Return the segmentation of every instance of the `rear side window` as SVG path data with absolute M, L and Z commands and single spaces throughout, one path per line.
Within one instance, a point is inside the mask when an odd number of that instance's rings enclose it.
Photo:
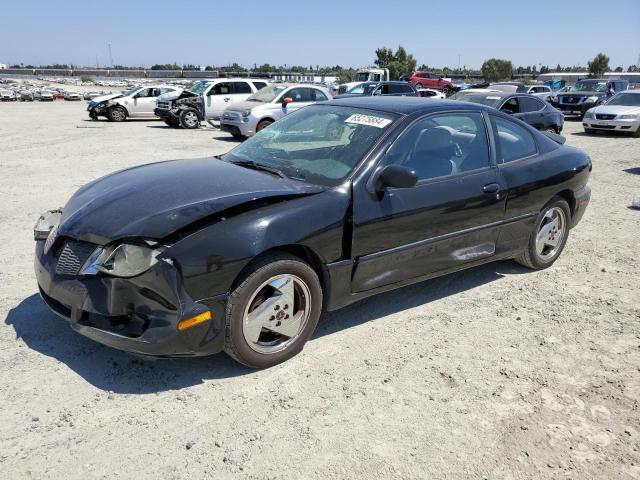
M 499 162 L 506 163 L 533 155 L 538 151 L 532 135 L 524 128 L 509 120 L 492 116 L 491 121 L 497 148 L 497 154 Z
M 233 87 L 233 93 L 238 94 L 249 94 L 253 93 L 250 86 L 247 82 L 234 82 L 232 83 Z
M 285 95 L 284 93 L 283 98 L 287 97 L 292 98 L 293 102 L 309 102 L 313 101 L 311 94 L 312 89 L 308 88 L 296 88 L 289 90 Z
M 327 96 L 321 91 L 316 89 L 313 89 L 312 94 L 314 101 L 324 101 L 328 100 Z
M 522 97 L 518 100 L 520 100 L 520 112 L 531 112 L 538 111 L 544 108 L 544 103 L 540 99 L 533 97 Z
M 517 97 L 512 97 L 507 100 L 504 103 L 500 109 L 503 112 L 511 114 L 520 113 L 520 110 L 519 101 Z
M 253 84 L 257 90 L 259 90 L 267 86 L 267 83 L 265 82 L 258 82 L 254 81 Z
M 389 87 L 389 93 L 392 94 L 400 94 L 413 93 L 413 91 L 411 87 L 407 84 L 390 84 Z

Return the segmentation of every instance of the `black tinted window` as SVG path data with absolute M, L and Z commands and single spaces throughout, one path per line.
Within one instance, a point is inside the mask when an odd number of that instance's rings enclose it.
M 312 95 L 314 99 L 314 101 L 324 101 L 328 100 L 327 96 L 321 91 L 316 89 L 312 89 Z
M 227 95 L 231 93 L 231 87 L 230 83 L 226 82 L 222 83 L 219 83 L 213 86 L 209 92 L 208 95 Z
M 491 116 L 491 120 L 493 125 L 494 135 L 496 140 L 499 160 L 503 162 L 508 162 L 533 155 L 537 150 L 533 137 L 530 132 L 515 123 L 505 119 Z
M 544 103 L 540 99 L 533 97 L 520 97 L 519 102 L 520 100 L 520 112 L 529 112 L 538 111 L 544 108 Z
M 311 89 L 309 88 L 295 88 L 284 94 L 283 98 L 289 97 L 292 98 L 293 102 L 312 102 Z
M 407 84 L 390 84 L 388 90 L 390 94 L 401 94 L 412 93 L 413 91 L 409 85 Z
M 502 108 L 501 106 L 500 110 L 506 113 L 513 114 L 518 113 L 520 112 L 519 101 L 517 97 L 511 97 L 503 103 Z
M 265 82 L 258 82 L 254 81 L 253 84 L 257 90 L 259 90 L 267 86 L 267 83 Z
M 476 113 L 446 113 L 432 115 L 419 120 L 405 130 L 392 146 L 387 155 L 387 163 L 398 164 L 414 170 L 420 180 L 425 180 L 452 175 L 489 166 L 488 145 L 484 123 L 480 114 Z
M 233 87 L 233 93 L 238 94 L 249 94 L 253 93 L 250 86 L 247 82 L 234 82 L 232 83 Z

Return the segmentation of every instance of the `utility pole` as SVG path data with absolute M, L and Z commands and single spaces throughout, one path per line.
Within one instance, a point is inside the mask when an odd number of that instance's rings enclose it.
M 110 67 L 113 68 L 113 60 L 111 47 L 111 43 L 110 42 L 106 45 L 108 45 L 108 49 L 110 62 Z

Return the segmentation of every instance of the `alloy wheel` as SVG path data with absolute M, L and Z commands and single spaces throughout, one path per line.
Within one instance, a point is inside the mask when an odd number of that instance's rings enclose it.
M 242 328 L 245 340 L 251 349 L 262 354 L 272 354 L 283 350 L 293 343 L 305 328 L 309 319 L 311 311 L 311 295 L 309 287 L 302 279 L 294 275 L 284 274 L 275 276 L 264 282 L 258 287 L 250 298 L 244 312 Z
M 554 259 L 563 243 L 564 237 L 567 229 L 565 213 L 561 207 L 553 207 L 546 212 L 536 235 L 536 252 L 539 258 L 544 262 L 548 262 Z

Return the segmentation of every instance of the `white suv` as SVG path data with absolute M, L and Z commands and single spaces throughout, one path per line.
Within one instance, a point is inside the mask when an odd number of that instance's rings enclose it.
M 208 80 L 201 80 L 196 82 L 189 88 L 178 94 L 163 95 L 157 99 L 157 105 L 154 111 L 155 115 L 162 118 L 169 125 L 192 129 L 199 127 L 201 120 L 210 122 L 220 119 L 225 109 L 234 103 L 242 102 L 262 88 L 270 83 L 264 79 L 240 78 L 219 78 Z

